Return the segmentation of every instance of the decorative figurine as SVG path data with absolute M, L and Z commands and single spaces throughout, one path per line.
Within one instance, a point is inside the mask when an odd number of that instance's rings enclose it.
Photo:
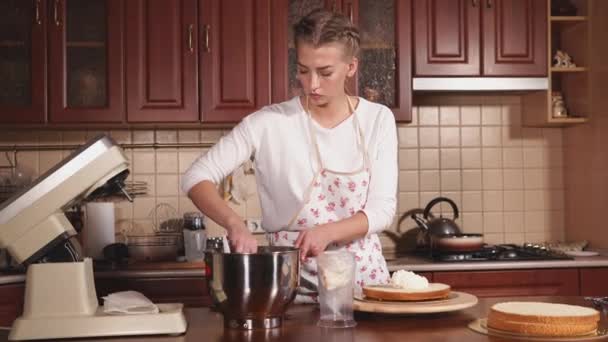
M 571 68 L 576 67 L 576 63 L 572 62 L 572 58 L 567 53 L 560 50 L 557 50 L 553 59 L 555 62 L 553 66 L 553 67 L 558 68 Z
M 552 114 L 554 118 L 560 118 L 567 117 L 568 113 L 561 92 L 554 91 L 553 93 L 552 91 Z

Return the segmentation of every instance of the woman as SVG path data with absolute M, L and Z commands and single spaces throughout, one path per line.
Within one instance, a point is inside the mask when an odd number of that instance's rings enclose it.
M 215 186 L 227 175 L 252 156 L 255 160 L 255 171 L 262 212 L 262 225 L 269 234 L 272 245 L 292 245 L 300 248 L 303 262 L 301 285 L 309 287 L 300 289 L 297 300 L 303 302 L 315 302 L 316 266 L 314 257 L 328 249 L 346 249 L 354 253 L 357 261 L 356 287 L 377 283 L 386 283 L 389 276 L 377 233 L 390 226 L 395 213 L 398 170 L 396 128 L 392 112 L 385 106 L 347 95 L 345 89 L 346 80 L 354 76 L 358 68 L 359 33 L 345 16 L 324 10 L 315 10 L 300 20 L 293 28 L 297 54 L 297 77 L 303 88 L 303 95 L 285 102 L 268 106 L 248 116 L 204 155 L 194 162 L 183 178 L 182 188 L 201 211 L 227 230 L 227 236 L 233 251 L 240 253 L 255 252 L 258 244 L 241 219 L 220 197 Z

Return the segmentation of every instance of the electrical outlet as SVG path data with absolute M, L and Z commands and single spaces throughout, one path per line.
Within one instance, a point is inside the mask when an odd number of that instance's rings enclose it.
M 266 232 L 262 229 L 261 220 L 259 219 L 247 219 L 246 222 L 247 228 L 254 234 L 262 234 Z

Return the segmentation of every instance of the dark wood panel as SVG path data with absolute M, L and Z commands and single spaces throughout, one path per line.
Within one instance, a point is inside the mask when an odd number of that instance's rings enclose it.
M 109 279 L 97 278 L 95 281 L 96 285 L 97 295 L 100 298 L 114 292 L 132 290 L 140 292 L 152 301 L 156 303 L 165 303 L 178 302 L 191 307 L 207 306 L 211 305 L 206 279 L 202 277 L 200 278 L 116 278 Z M 99 304 L 103 304 L 102 299 Z
M 580 281 L 581 291 L 580 295 L 587 296 L 608 296 L 608 289 L 606 285 L 608 282 L 608 268 L 581 268 L 580 271 Z
M 126 2 L 127 23 L 126 27 L 127 103 L 127 117 L 129 122 L 198 122 L 198 37 L 197 4 L 196 0 L 163 0 L 155 1 L 131 0 Z
M 546 295 L 579 295 L 578 269 L 541 269 L 539 270 L 518 270 L 496 271 L 450 272 L 434 272 L 432 281 L 449 284 L 455 290 L 468 292 L 480 297 L 501 296 L 523 296 Z
M 14 320 L 22 314 L 23 308 L 23 303 L 25 288 L 25 284 L 9 284 L 7 285 L 0 285 L 0 326 L 4 327 L 11 326 Z
M 38 15 L 36 20 L 35 8 L 31 11 L 32 17 L 28 18 L 28 22 L 24 24 L 20 22 L 16 23 L 19 26 L 30 26 L 30 41 L 24 43 L 29 44 L 30 59 L 24 62 L 29 65 L 30 73 L 30 101 L 25 105 L 4 105 L 0 104 L 0 123 L 42 123 L 46 120 L 47 92 L 47 81 L 46 77 L 47 69 L 46 48 L 47 50 L 47 17 L 45 14 L 47 10 L 47 1 L 40 1 L 38 4 Z M 19 29 L 9 25 L 8 28 L 14 31 Z M 35 1 L 29 1 L 33 5 Z
M 71 20 L 67 15 L 66 2 L 75 0 L 56 0 L 56 6 L 53 2 L 53 10 L 49 26 L 49 121 L 59 123 L 119 122 L 124 120 L 125 107 L 123 73 L 123 37 L 124 9 L 122 0 L 106 0 L 105 5 L 105 12 L 107 16 L 106 26 L 107 30 L 105 62 L 105 72 L 107 99 L 104 106 L 69 106 L 68 101 L 68 83 L 69 73 L 76 70 L 69 70 L 67 65 L 68 55 L 66 36 L 67 20 Z M 100 87 L 104 85 L 91 74 L 87 81 Z M 55 19 L 55 8 L 57 8 L 57 16 Z M 82 84 L 88 84 L 84 80 Z
M 200 11 L 203 45 L 200 52 L 201 64 L 200 78 L 202 83 L 200 92 L 201 102 L 201 114 L 203 122 L 237 122 L 248 114 L 271 102 L 270 66 L 270 0 L 239 1 L 235 0 L 203 0 Z
M 397 59 L 396 64 L 398 69 L 397 74 L 396 104 L 392 109 L 396 120 L 400 122 L 411 122 L 412 118 L 412 51 L 412 4 L 411 0 L 404 1 L 396 0 L 396 10 L 396 44 L 397 50 L 396 55 Z
M 547 0 L 495 0 L 487 3 L 483 10 L 484 56 L 484 75 L 493 76 L 545 76 L 547 72 Z
M 480 66 L 480 6 L 479 1 L 455 0 L 414 0 L 414 14 L 413 18 L 414 30 L 415 59 L 414 64 L 415 76 L 467 76 L 480 75 L 481 71 Z

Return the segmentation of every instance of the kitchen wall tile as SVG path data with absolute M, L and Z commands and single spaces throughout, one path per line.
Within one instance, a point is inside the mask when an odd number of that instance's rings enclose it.
M 483 191 L 482 196 L 483 194 L 483 201 L 484 211 L 503 211 L 503 191 Z
M 134 130 L 132 133 L 132 137 L 133 143 L 138 144 L 151 144 L 155 142 L 154 140 L 154 136 L 155 134 L 154 130 Z
M 431 201 L 436 198 L 440 196 L 440 192 L 438 191 L 423 191 L 421 192 L 420 193 L 420 204 L 423 208 Z M 432 211 L 435 212 L 435 209 Z
M 445 148 L 440 150 L 440 164 L 442 169 L 461 169 L 461 158 L 460 154 L 461 150 L 456 148 Z
M 154 222 L 150 219 L 136 219 L 134 218 L 131 225 L 129 229 L 129 235 L 143 235 L 154 234 L 153 223 Z
M 439 169 L 439 149 L 420 149 L 420 169 L 423 170 L 431 169 L 436 170 L 434 169 Z
M 502 124 L 505 126 L 520 126 L 522 121 L 521 106 L 519 105 L 502 105 Z
M 464 147 L 479 147 L 481 144 L 481 132 L 479 127 L 461 127 L 461 145 Z
M 146 150 L 140 149 L 142 150 L 137 150 L 133 152 L 133 158 L 132 169 L 133 173 L 148 174 L 152 174 L 156 172 L 155 163 L 156 165 L 155 158 L 155 154 L 153 150 Z
M 465 126 L 480 125 L 481 123 L 481 106 L 461 106 L 461 125 Z
M 420 127 L 419 130 L 420 147 L 424 148 L 425 147 L 439 147 L 439 129 L 436 127 Z
M 185 196 L 180 196 L 178 199 L 178 209 L 179 215 L 183 217 L 184 214 L 188 212 L 199 212 L 198 208 L 195 206 L 191 199 Z
M 156 196 L 179 196 L 179 176 L 175 174 L 171 175 L 169 174 L 165 175 L 157 174 L 156 179 Z
M 545 217 L 543 211 L 525 211 L 524 214 L 524 224 L 526 233 L 537 233 L 545 231 Z
M 522 233 L 525 231 L 524 218 L 524 211 L 519 211 L 517 212 L 504 212 L 503 216 L 504 222 L 504 230 L 506 234 L 513 233 Z
M 476 190 L 482 190 L 482 175 L 481 170 L 462 170 L 462 186 L 463 190 L 467 191 Z
M 523 168 L 523 152 L 522 148 L 513 148 L 509 147 L 502 150 L 503 166 L 505 168 Z
M 155 132 L 156 136 L 156 142 L 160 144 L 170 144 L 177 143 L 178 141 L 178 135 L 177 130 L 158 130 Z
M 498 148 L 482 148 L 482 167 L 487 169 L 489 168 L 494 169 L 503 167 L 502 156 L 502 149 Z
M 540 189 L 544 188 L 546 183 L 544 178 L 545 170 L 543 169 L 524 169 L 524 189 Z
M 503 195 L 504 197 L 504 212 L 513 211 L 524 211 L 524 191 L 520 190 L 505 190 Z
M 482 127 L 482 146 L 488 147 L 493 146 L 502 146 L 502 127 L 496 127 L 492 126 L 490 127 Z
M 399 149 L 399 168 L 402 170 L 419 170 L 419 162 L 418 157 L 419 149 Z
M 462 206 L 461 211 L 477 212 L 481 212 L 483 209 L 482 195 L 481 191 L 463 191 L 462 194 Z
M 524 207 L 526 211 L 530 211 L 545 210 L 545 196 L 543 190 L 524 190 Z
M 502 125 L 502 120 L 501 105 L 483 105 L 481 109 L 481 115 L 482 125 L 486 126 L 497 125 Z
M 462 189 L 461 180 L 461 170 L 441 170 L 441 191 L 459 191 Z
M 421 106 L 418 108 L 419 120 L 419 126 L 435 126 L 439 124 L 439 108 L 435 106 Z
M 503 169 L 484 169 L 482 172 L 482 182 L 484 190 L 503 190 Z
M 484 243 L 491 244 L 504 244 L 505 242 L 505 235 L 501 233 L 493 233 L 485 234 L 484 232 L 483 240 L 484 238 Z
M 154 174 L 131 174 L 132 176 L 132 180 L 138 182 L 145 182 L 146 186 L 146 196 L 150 196 L 152 197 L 156 196 L 156 178 Z
M 564 190 L 547 190 L 542 192 L 545 198 L 545 203 L 546 209 L 551 210 L 563 210 L 565 207 L 565 194 Z
M 518 244 L 520 245 L 526 242 L 523 233 L 517 233 L 513 234 L 509 233 L 507 233 L 503 236 L 505 236 L 505 242 L 507 243 Z
M 198 130 L 179 130 L 178 133 L 178 141 L 182 143 L 198 143 L 201 141 L 200 138 L 200 131 Z
M 542 130 L 542 134 L 547 145 L 551 147 L 561 147 L 563 142 L 562 129 L 554 128 L 543 128 Z
M 460 108 L 456 106 L 442 106 L 439 108 L 440 118 L 440 124 L 443 126 L 458 126 L 460 123 Z
M 156 152 L 156 173 L 168 174 L 166 173 L 174 174 L 178 172 L 178 154 L 177 150 L 164 150 Z
M 527 127 L 523 129 L 523 143 L 524 147 L 542 147 L 545 143 L 542 132 L 542 128 L 531 128 Z
M 62 136 L 61 131 L 42 131 L 38 132 L 38 143 L 41 145 L 56 145 L 61 144 Z
M 56 165 L 63 160 L 63 156 L 61 151 L 45 151 L 39 153 L 39 170 L 38 174 L 40 175 L 44 173 Z
M 419 171 L 399 171 L 399 191 L 420 191 L 419 182 Z
M 66 145 L 81 145 L 85 143 L 86 141 L 86 131 L 75 130 L 73 131 L 64 131 L 62 134 L 61 144 Z
M 544 160 L 545 158 L 544 165 L 545 165 L 550 168 L 561 168 L 563 165 L 563 149 L 560 147 L 554 148 L 556 147 L 550 147 L 552 148 L 545 149 Z
M 201 138 L 201 142 L 209 142 L 214 143 L 218 141 L 224 134 L 225 133 L 219 130 L 203 130 L 200 132 Z
M 490 233 L 504 233 L 504 223 L 503 212 L 483 212 L 484 228 L 483 234 Z
M 39 153 L 36 151 L 22 151 L 17 154 L 17 161 L 18 175 L 23 176 L 22 180 L 28 183 L 33 180 L 41 174 L 40 170 Z M 5 171 L 9 172 L 9 170 L 4 170 L 0 169 L 0 172 Z M 0 158 L 5 159 L 3 155 L 0 155 Z M 8 163 L 8 161 L 5 162 Z
M 503 169 L 503 182 L 505 190 L 519 190 L 524 188 L 523 169 Z
M 544 166 L 543 149 L 534 147 L 532 148 L 523 148 L 523 156 L 524 168 L 540 168 Z
M 442 127 L 440 130 L 440 143 L 442 147 L 460 147 L 460 127 Z
M 140 197 L 134 199 L 133 206 L 133 219 L 149 219 L 152 217 L 151 215 L 156 205 L 156 199 L 152 197 Z
M 506 147 L 519 147 L 523 146 L 523 137 L 522 128 L 517 126 L 502 126 L 502 145 Z
M 179 163 L 178 170 L 180 174 L 186 173 L 186 171 L 192 164 L 197 158 L 206 153 L 209 149 L 198 150 L 200 149 L 179 149 L 178 152 L 178 165 Z
M 481 154 L 481 148 L 464 148 L 461 150 L 462 166 L 463 169 L 478 169 L 482 167 Z
M 448 198 L 456 204 L 457 208 L 462 208 L 462 193 L 459 191 L 442 191 L 440 196 Z M 437 206 L 443 216 L 453 218 L 453 210 L 450 204 L 446 202 L 442 202 Z
M 109 135 L 109 131 L 101 130 L 87 130 L 86 133 L 86 139 L 87 141 L 101 135 Z
M 420 171 L 420 191 L 440 191 L 440 176 L 439 171 Z
M 152 217 L 155 224 L 160 224 L 169 218 L 180 218 L 181 216 L 178 211 L 179 203 L 179 196 L 160 196 L 156 198 L 156 205 Z
M 553 210 L 548 212 L 548 216 L 545 216 L 546 220 L 545 224 L 548 229 L 552 231 L 559 231 L 563 233 L 564 231 L 564 226 L 565 222 L 564 215 L 564 211 L 562 210 Z M 563 237 L 561 240 L 563 241 Z
M 530 243 L 541 243 L 546 241 L 546 234 L 543 232 L 535 232 L 533 233 L 525 233 L 524 237 L 524 241 Z
M 398 138 L 400 147 L 409 148 L 418 148 L 418 129 L 415 127 L 398 127 Z
M 399 212 L 405 212 L 411 209 L 421 207 L 419 199 L 419 192 L 399 192 L 398 199 Z
M 462 214 L 463 220 L 463 224 L 461 228 L 464 233 L 479 233 L 483 232 L 483 217 L 481 212 L 463 212 Z

